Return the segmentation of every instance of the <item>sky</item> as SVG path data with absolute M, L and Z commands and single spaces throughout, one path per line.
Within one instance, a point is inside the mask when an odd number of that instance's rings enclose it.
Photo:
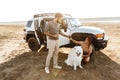
M 5 22 L 20 21 L 24 21 L 28 20 L 32 18 L 34 14 L 45 13 L 55 13 L 57 12 L 70 14 L 74 17 L 81 18 L 88 18 L 105 17 L 120 17 L 120 1 L 118 0 L 0 0 L 0 22 Z

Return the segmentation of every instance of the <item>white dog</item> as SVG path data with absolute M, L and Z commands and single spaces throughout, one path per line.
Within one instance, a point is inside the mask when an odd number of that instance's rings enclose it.
M 72 67 L 73 66 L 74 66 L 74 70 L 76 70 L 77 66 L 80 66 L 78 67 L 83 68 L 81 65 L 82 58 L 83 54 L 83 50 L 81 46 L 75 46 L 70 52 L 67 59 L 66 58 L 65 62 L 67 65 Z

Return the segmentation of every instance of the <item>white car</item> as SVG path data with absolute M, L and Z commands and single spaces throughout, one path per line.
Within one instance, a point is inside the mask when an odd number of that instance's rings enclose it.
M 66 34 L 69 35 L 71 35 L 73 39 L 78 40 L 78 41 L 81 40 L 85 40 L 86 37 L 91 36 L 93 39 L 92 43 L 93 47 L 93 49 L 97 51 L 98 50 L 104 49 L 107 45 L 108 40 L 108 36 L 106 35 L 104 30 L 96 27 L 88 26 L 81 26 L 80 21 L 78 18 L 73 18 L 71 15 L 67 14 L 63 14 L 64 18 L 64 25 L 66 26 L 61 25 L 61 31 Z M 38 14 L 34 15 L 33 19 L 27 21 L 25 28 L 25 36 L 24 38 L 28 44 L 29 48 L 33 51 L 35 51 L 39 50 L 42 44 L 46 44 L 48 42 L 47 39 L 46 35 L 44 35 L 44 30 L 47 23 L 48 22 L 51 20 L 53 20 L 55 13 L 45 13 L 43 14 Z M 67 38 L 60 35 L 59 34 L 59 38 L 60 46 L 64 46 L 69 45 L 74 47 L 76 45 L 73 43 Z

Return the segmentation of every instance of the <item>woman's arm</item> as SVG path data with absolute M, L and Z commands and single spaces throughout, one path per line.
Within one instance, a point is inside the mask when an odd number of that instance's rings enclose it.
M 82 56 L 85 57 L 89 57 L 91 55 L 92 51 L 92 49 L 93 49 L 91 45 L 89 47 L 88 54 Z

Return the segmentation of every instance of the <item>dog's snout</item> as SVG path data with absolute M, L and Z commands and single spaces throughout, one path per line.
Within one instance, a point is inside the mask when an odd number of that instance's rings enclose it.
M 81 53 L 79 52 L 75 53 L 78 55 L 76 56 L 80 56 Z

